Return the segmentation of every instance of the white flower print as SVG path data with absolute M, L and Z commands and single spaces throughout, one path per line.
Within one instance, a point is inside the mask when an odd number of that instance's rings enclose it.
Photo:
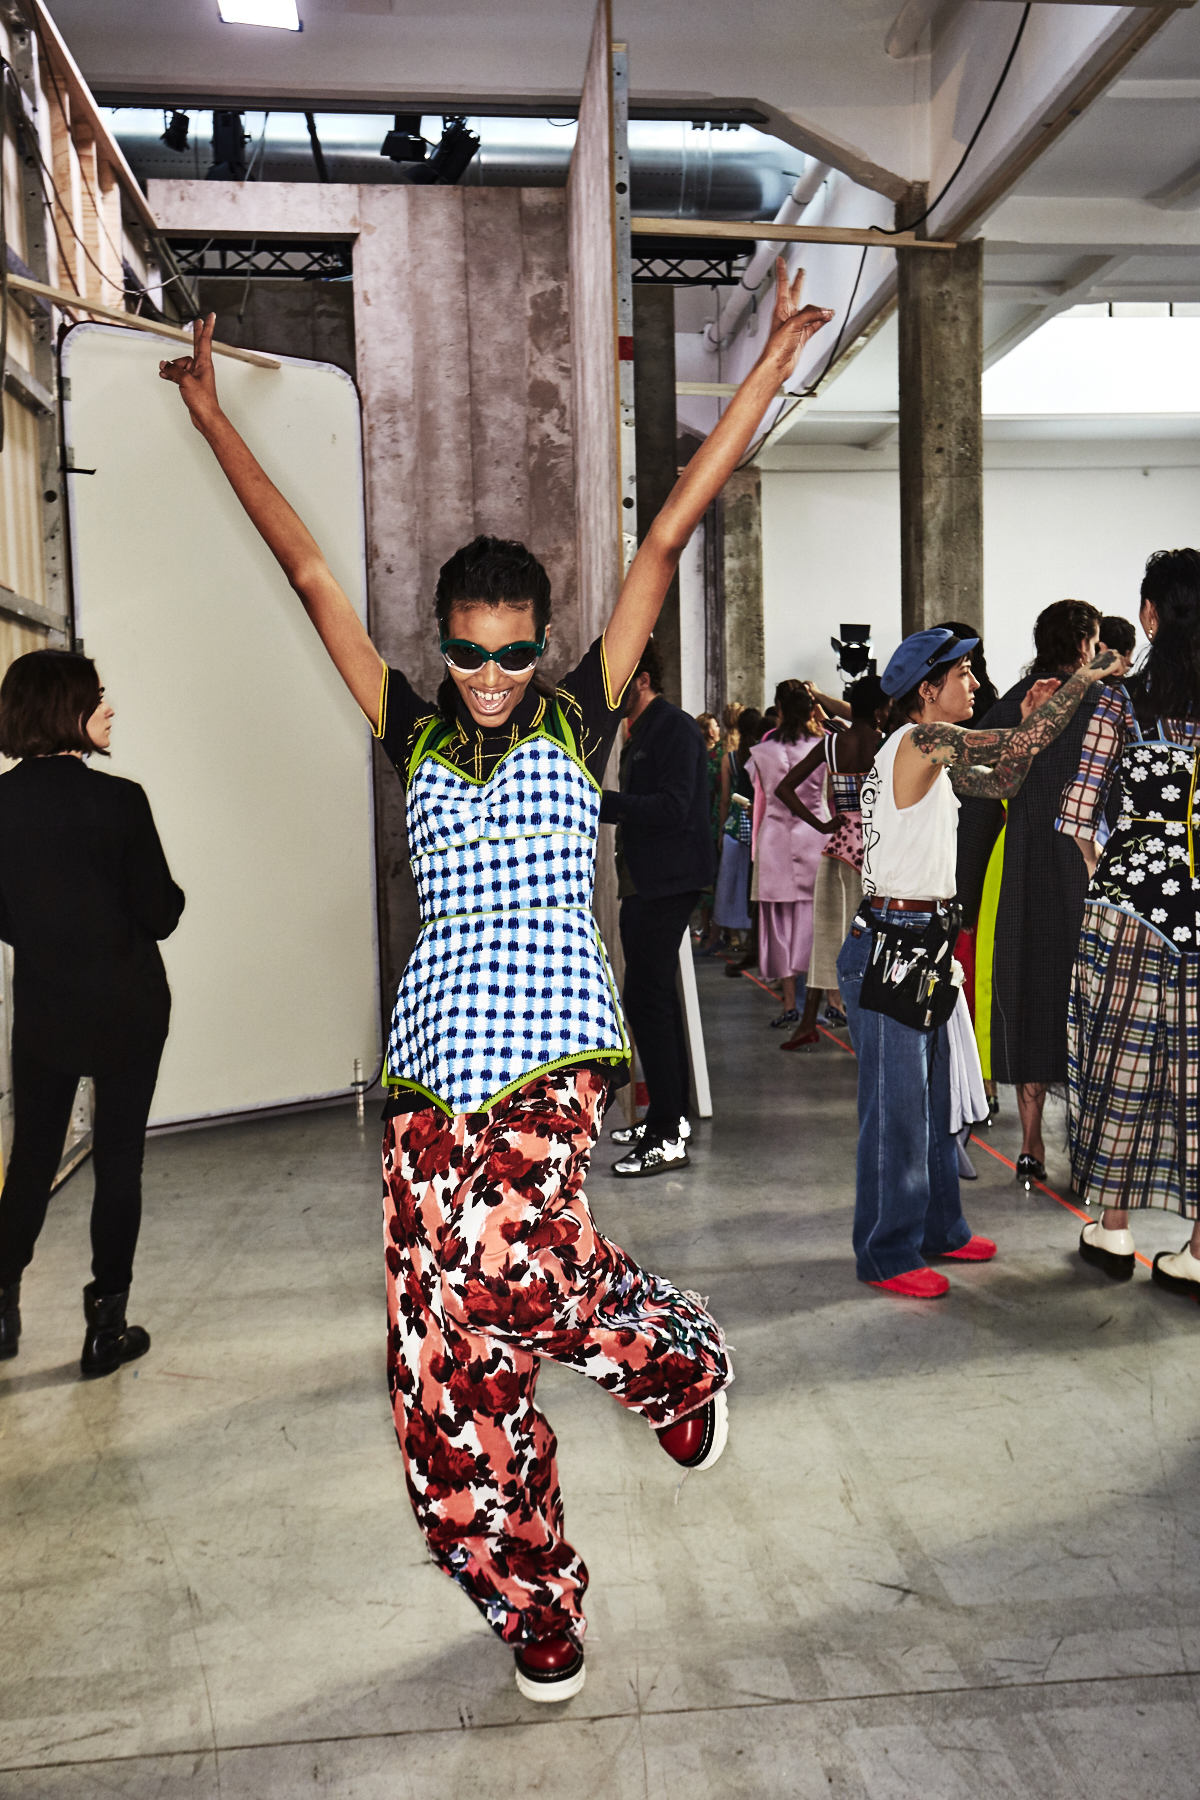
M 1184 862 L 1188 862 L 1188 854 L 1186 846 L 1180 845 L 1172 845 L 1170 852 L 1171 861 Z
M 1164 828 L 1165 835 L 1175 837 L 1182 835 L 1185 829 L 1184 823 L 1177 821 L 1172 821 L 1165 823 Z
M 1180 888 L 1179 882 L 1173 879 L 1169 879 L 1162 883 L 1162 890 L 1165 895 L 1174 895 L 1178 893 Z
M 1168 765 L 1164 762 L 1158 762 L 1153 765 L 1153 774 L 1161 776 L 1168 773 Z
M 1179 798 L 1181 791 L 1178 787 L 1172 784 L 1164 787 L 1161 792 L 1165 801 L 1172 802 Z
M 1109 872 L 1115 877 L 1124 877 L 1126 871 L 1123 865 L 1116 865 L 1114 864 Z
M 1135 866 L 1143 865 L 1148 861 L 1145 853 L 1138 851 L 1131 854 L 1130 859 L 1131 864 Z
M 1153 908 L 1150 915 L 1152 922 L 1159 923 L 1166 921 L 1168 915 L 1166 910 L 1161 908 Z
M 1159 852 L 1163 851 L 1164 847 L 1163 841 L 1157 837 L 1146 841 L 1146 849 L 1151 852 Z
M 1139 868 L 1132 868 L 1128 873 L 1127 880 L 1130 885 L 1140 884 L 1145 878 L 1145 871 Z
M 1152 874 L 1160 874 L 1166 869 L 1167 865 L 1164 860 L 1159 859 L 1149 863 L 1149 872 Z
M 1191 932 L 1189 928 L 1180 926 L 1175 928 L 1172 935 L 1176 942 L 1185 942 L 1190 940 L 1191 936 Z

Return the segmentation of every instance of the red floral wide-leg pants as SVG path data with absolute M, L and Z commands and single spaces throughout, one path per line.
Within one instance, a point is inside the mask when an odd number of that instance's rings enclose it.
M 502 1639 L 514 1646 L 565 1633 L 581 1641 L 585 1628 L 580 1604 L 589 1579 L 583 1561 L 565 1538 L 553 1432 L 534 1402 L 540 1357 L 579 1369 L 655 1428 L 694 1411 L 733 1379 L 721 1331 L 697 1298 L 640 1269 L 597 1230 L 582 1190 L 605 1092 L 605 1079 L 591 1070 L 570 1069 L 536 1079 L 487 1113 L 447 1117 L 433 1106 L 388 1120 L 383 1149 L 389 1388 L 411 1501 L 435 1561 L 464 1588 Z

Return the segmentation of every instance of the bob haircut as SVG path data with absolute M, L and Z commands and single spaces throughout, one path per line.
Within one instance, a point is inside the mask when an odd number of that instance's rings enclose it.
M 14 759 L 49 756 L 72 751 L 103 755 L 87 734 L 87 722 L 100 704 L 102 689 L 93 661 L 80 653 L 46 648 L 23 655 L 11 664 L 0 684 L 0 753 Z

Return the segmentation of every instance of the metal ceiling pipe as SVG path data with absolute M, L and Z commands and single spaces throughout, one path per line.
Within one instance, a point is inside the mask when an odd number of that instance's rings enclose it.
M 781 250 L 780 243 L 769 240 L 759 240 L 738 285 L 721 310 L 717 320 L 707 325 L 704 334 L 705 347 L 714 354 L 728 347 L 737 337 L 753 307 L 758 290 Z M 814 160 L 796 182 L 790 194 L 780 207 L 773 222 L 779 224 L 796 224 L 830 174 L 831 165 Z

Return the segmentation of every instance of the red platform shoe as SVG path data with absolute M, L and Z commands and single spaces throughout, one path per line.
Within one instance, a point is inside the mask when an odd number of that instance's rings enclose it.
M 949 1259 L 967 1262 L 982 1262 L 990 1260 L 997 1255 L 997 1246 L 993 1241 L 979 1235 L 972 1235 L 966 1244 L 954 1250 L 938 1253 L 940 1259 Z
M 561 1702 L 574 1697 L 584 1688 L 586 1673 L 582 1649 L 570 1638 L 565 1635 L 536 1641 L 515 1650 L 515 1681 L 524 1698 L 541 1703 Z
M 656 1435 L 669 1456 L 686 1470 L 700 1470 L 712 1467 L 724 1452 L 728 1435 L 728 1415 L 726 1395 L 723 1390 L 703 1407 L 669 1426 L 659 1429 Z
M 945 1276 L 927 1267 L 921 1267 L 888 1279 L 868 1283 L 873 1287 L 902 1296 L 924 1299 L 934 1299 L 942 1297 L 948 1292 L 950 1284 Z

